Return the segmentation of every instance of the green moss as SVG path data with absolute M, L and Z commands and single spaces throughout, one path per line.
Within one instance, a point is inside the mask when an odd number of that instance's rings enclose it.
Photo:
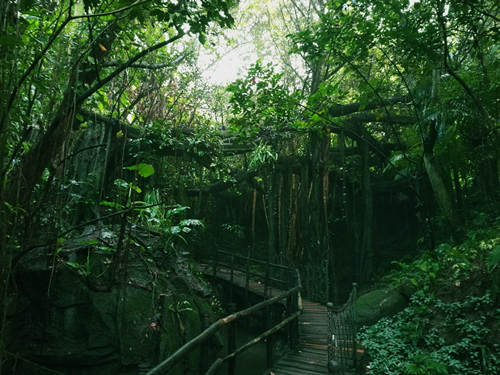
M 372 291 L 363 295 L 358 298 L 355 304 L 356 320 L 359 325 L 372 324 L 383 317 L 392 315 L 402 310 L 406 307 L 408 300 L 395 289 L 387 288 L 385 289 L 380 289 Z

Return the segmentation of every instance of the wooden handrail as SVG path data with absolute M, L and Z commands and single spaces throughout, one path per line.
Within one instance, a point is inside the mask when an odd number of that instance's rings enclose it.
M 217 273 L 217 268 L 222 266 L 230 270 L 230 282 L 233 282 L 235 270 L 246 273 L 246 288 L 248 288 L 249 278 L 253 276 L 266 279 L 264 281 L 265 292 L 269 290 L 270 284 L 290 287 L 293 281 L 294 286 L 277 296 L 268 299 L 249 307 L 221 318 L 180 348 L 170 356 L 148 372 L 146 375 L 154 375 L 165 373 L 182 360 L 186 354 L 208 339 L 224 326 L 231 324 L 241 318 L 255 313 L 283 299 L 287 299 L 287 310 L 290 315 L 272 327 L 268 326 L 266 331 L 239 348 L 235 349 L 233 340 L 230 346 L 235 350 L 222 358 L 217 359 L 210 367 L 207 374 L 212 374 L 223 362 L 228 361 L 234 365 L 234 360 L 236 356 L 289 324 L 290 332 L 298 329 L 298 323 L 292 324 L 302 312 L 302 307 L 300 291 L 301 287 L 300 275 L 297 269 L 295 279 L 292 274 L 292 270 L 288 267 L 221 250 L 216 250 L 212 262 L 214 278 Z M 249 268 L 250 264 L 265 265 L 266 269 L 262 273 L 250 272 Z M 270 277 L 270 269 L 278 271 L 286 271 L 284 280 Z M 221 255 L 229 258 L 227 263 L 221 261 Z M 235 260 L 244 261 L 241 267 Z M 295 338 L 290 335 L 290 340 L 292 344 Z M 272 350 L 268 339 L 268 351 Z M 278 274 L 278 278 L 283 275 Z
M 284 319 L 280 322 L 271 328 L 255 338 L 251 340 L 223 358 L 219 358 L 215 361 L 213 363 L 205 374 L 206 375 L 211 375 L 226 361 L 230 359 L 235 357 L 261 341 L 265 338 L 275 333 L 297 318 L 303 313 L 301 309 L 290 316 Z
M 282 265 L 272 263 L 227 251 L 216 249 L 211 260 L 212 266 L 212 276 L 215 277 L 217 273 L 217 269 L 221 267 L 226 267 L 230 273 L 230 281 L 232 282 L 235 269 L 236 270 L 245 273 L 246 285 L 247 289 L 249 278 L 253 276 L 259 278 L 263 278 L 264 294 L 266 297 L 270 289 L 271 285 L 280 287 L 290 287 L 288 274 L 291 270 L 289 267 Z M 265 270 L 259 273 L 258 272 L 250 271 L 250 264 L 261 265 L 265 266 Z M 271 277 L 270 274 L 277 274 L 278 277 Z M 241 264 L 234 261 L 237 259 L 241 261 Z M 221 260 L 221 255 L 226 259 Z M 284 270 L 287 274 L 283 275 Z
M 146 375 L 157 375 L 169 370 L 183 358 L 189 352 L 216 333 L 220 329 L 224 326 L 233 322 L 245 316 L 250 315 L 282 299 L 286 298 L 290 295 L 296 293 L 300 296 L 299 292 L 301 288 L 300 283 L 298 285 L 279 295 L 265 300 L 252 306 L 229 315 L 218 320 L 202 332 L 180 348 L 176 352 L 149 371 Z
M 267 265 L 268 263 L 267 261 L 262 260 L 245 256 L 222 250 L 216 250 L 216 253 L 225 254 L 223 255 L 233 256 L 240 259 L 245 260 L 249 259 L 255 263 L 257 263 Z M 270 266 L 271 267 L 280 269 L 285 270 L 289 270 L 290 268 L 284 265 L 273 263 L 269 263 Z

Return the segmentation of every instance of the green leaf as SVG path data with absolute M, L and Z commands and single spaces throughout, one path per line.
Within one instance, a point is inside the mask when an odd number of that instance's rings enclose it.
M 119 204 L 121 203 L 106 201 L 101 201 L 100 200 L 99 205 L 106 207 L 117 208 L 123 208 L 123 205 Z
M 13 213 L 15 211 L 14 206 L 10 204 L 7 202 L 3 202 L 6 207 L 8 208 L 11 213 Z
M 183 230 L 178 226 L 173 226 L 169 228 L 168 231 L 171 234 L 178 234 Z
M 137 171 L 139 175 L 145 178 L 146 178 L 154 174 L 154 167 L 150 164 L 142 163 L 134 165 L 125 167 L 123 168 L 125 169 L 135 171 Z
M 198 226 L 203 227 L 204 225 L 202 221 L 197 219 L 183 219 L 185 220 L 181 220 L 179 224 L 182 226 Z
M 77 269 L 81 269 L 83 266 L 80 264 L 76 262 L 72 262 L 68 261 L 65 263 L 72 268 Z
M 121 179 L 115 179 L 114 181 L 114 185 L 121 188 L 128 188 L 128 184 L 125 180 Z
M 130 189 L 134 190 L 135 192 L 140 193 L 142 192 L 142 189 L 138 186 L 134 184 L 130 183 L 128 184 L 130 185 L 128 185 Z

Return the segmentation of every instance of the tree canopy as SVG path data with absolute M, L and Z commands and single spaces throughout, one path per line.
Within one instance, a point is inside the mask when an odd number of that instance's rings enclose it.
M 499 4 L 493 0 L 312 0 L 248 1 L 224 0 L 5 0 L 0 6 L 0 265 L 2 299 L 16 295 L 15 271 L 19 261 L 33 250 L 47 245 L 47 257 L 55 264 L 85 268 L 59 253 L 62 243 L 92 224 L 107 226 L 120 234 L 113 250 L 111 285 L 120 284 L 130 244 L 140 242 L 129 233 L 137 227 L 161 237 L 174 254 L 187 247 L 204 255 L 222 244 L 239 253 L 299 267 L 305 292 L 311 299 L 340 302 L 352 280 L 369 286 L 391 262 L 422 248 L 433 248 L 443 241 L 460 241 L 479 210 L 497 211 L 500 179 L 499 94 Z M 249 44 L 250 68 L 225 87 L 208 82 L 200 57 L 203 51 L 216 59 Z M 7 324 L 6 302 L 0 323 L 0 338 Z

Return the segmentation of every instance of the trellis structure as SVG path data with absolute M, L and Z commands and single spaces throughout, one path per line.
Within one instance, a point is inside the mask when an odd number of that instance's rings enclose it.
M 328 368 L 330 374 L 341 375 L 350 375 L 356 372 L 357 367 L 357 355 L 358 349 L 356 343 L 356 331 L 357 331 L 354 306 L 357 295 L 357 284 L 353 282 L 353 287 L 346 303 L 340 306 L 335 306 L 330 301 L 327 305 L 328 311 Z

